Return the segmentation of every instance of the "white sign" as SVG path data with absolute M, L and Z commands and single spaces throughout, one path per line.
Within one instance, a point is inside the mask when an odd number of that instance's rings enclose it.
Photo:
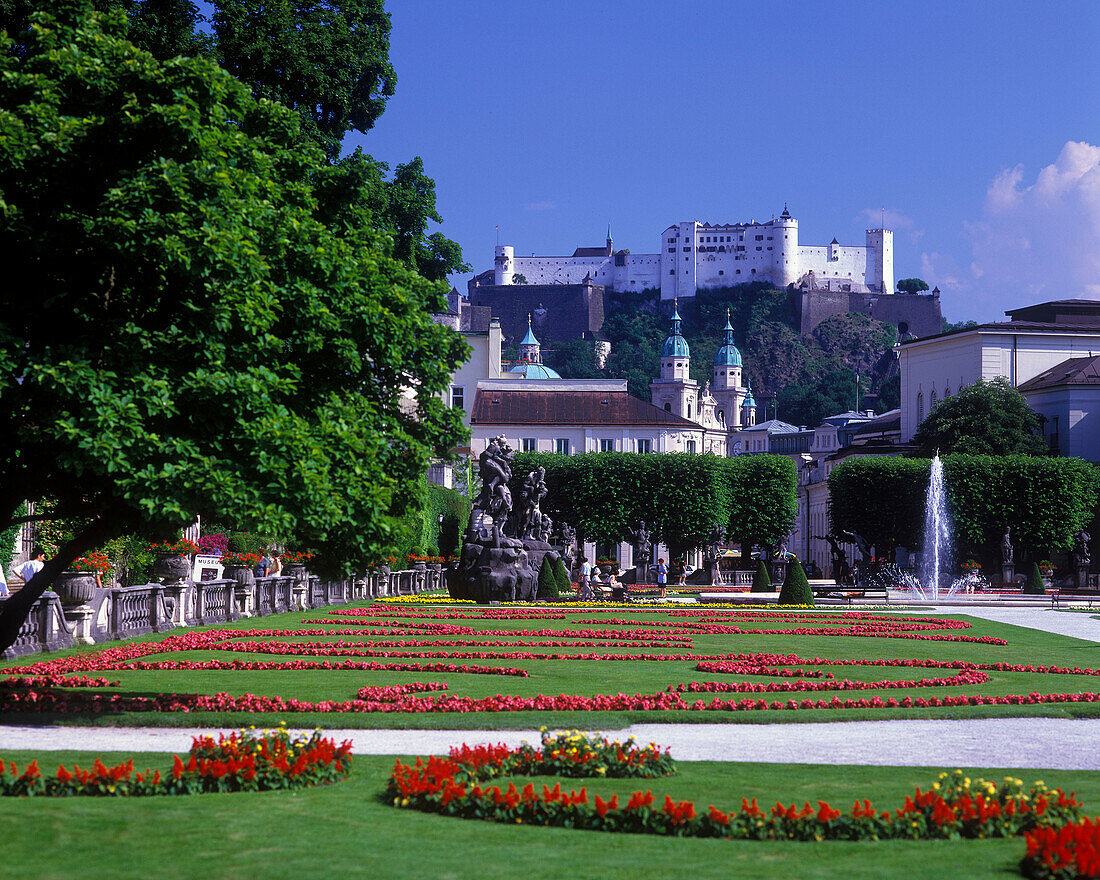
M 212 556 L 204 555 L 195 555 L 192 581 L 209 581 L 221 579 L 223 574 L 223 568 L 220 561 L 221 557 L 217 555 Z

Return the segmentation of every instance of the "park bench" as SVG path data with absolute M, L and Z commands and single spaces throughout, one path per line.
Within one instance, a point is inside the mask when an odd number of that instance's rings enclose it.
M 811 585 L 811 590 L 815 598 L 836 598 L 844 600 L 851 605 L 855 599 L 881 599 L 883 604 L 888 604 L 889 600 L 887 587 L 875 586 L 843 585 L 835 584 L 833 585 Z
M 1092 586 L 1061 585 L 1050 593 L 1052 609 L 1058 607 L 1062 599 L 1079 599 L 1087 601 L 1088 607 L 1091 608 L 1094 601 L 1100 600 L 1100 588 Z

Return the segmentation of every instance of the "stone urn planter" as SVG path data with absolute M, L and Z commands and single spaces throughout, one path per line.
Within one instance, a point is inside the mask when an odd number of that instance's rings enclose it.
M 162 580 L 165 584 L 178 582 L 189 579 L 192 573 L 192 565 L 188 556 L 169 553 L 158 553 L 153 568 L 153 574 Z
M 86 571 L 64 571 L 58 576 L 52 589 L 59 596 L 63 606 L 70 607 L 84 605 L 94 599 L 96 592 L 95 573 Z
M 283 571 L 283 576 L 292 578 L 296 582 L 305 580 L 306 576 L 306 569 L 304 565 L 296 565 L 288 565 Z
M 241 586 L 251 586 L 255 584 L 255 579 L 253 571 L 251 567 L 242 565 L 229 565 L 223 567 L 223 579 L 234 580 Z

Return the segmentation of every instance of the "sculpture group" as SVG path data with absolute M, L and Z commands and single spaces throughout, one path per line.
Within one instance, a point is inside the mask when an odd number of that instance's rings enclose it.
M 551 545 L 553 523 L 540 507 L 548 492 L 543 467 L 528 473 L 521 486 L 518 503 L 514 505 L 509 484 L 512 480 L 514 451 L 502 435 L 491 439 L 479 457 L 479 471 L 482 487 L 472 512 L 459 563 L 448 575 L 448 588 L 452 598 L 469 599 L 482 603 L 506 601 L 534 601 L 537 596 L 539 571 L 547 558 L 552 566 L 561 557 L 568 569 L 572 562 L 575 533 L 568 525 L 563 526 L 561 543 L 557 549 Z

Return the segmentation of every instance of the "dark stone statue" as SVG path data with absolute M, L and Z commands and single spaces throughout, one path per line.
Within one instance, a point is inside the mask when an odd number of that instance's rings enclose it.
M 553 564 L 562 556 L 547 542 L 553 527 L 552 521 L 541 512 L 541 504 L 547 493 L 544 468 L 530 472 L 523 483 L 518 510 L 513 511 L 513 500 L 508 484 L 512 477 L 512 465 L 515 453 L 502 435 L 491 439 L 479 459 L 479 471 L 482 481 L 482 489 L 475 504 L 465 536 L 461 556 L 447 574 L 447 588 L 453 598 L 471 599 L 481 603 L 512 601 L 533 601 L 537 598 L 538 574 L 546 558 Z M 484 525 L 488 517 L 492 527 Z
M 640 521 L 639 525 L 634 534 L 634 555 L 635 565 L 640 569 L 644 571 L 648 566 L 651 559 L 651 533 L 644 521 Z
M 1011 528 L 1006 527 L 1001 543 L 1002 563 L 1005 567 L 1013 564 L 1013 547 L 1010 534 Z
M 1074 535 L 1074 558 L 1075 564 L 1079 567 L 1088 566 L 1091 561 L 1091 555 L 1089 547 L 1091 536 L 1086 530 L 1082 529 Z

